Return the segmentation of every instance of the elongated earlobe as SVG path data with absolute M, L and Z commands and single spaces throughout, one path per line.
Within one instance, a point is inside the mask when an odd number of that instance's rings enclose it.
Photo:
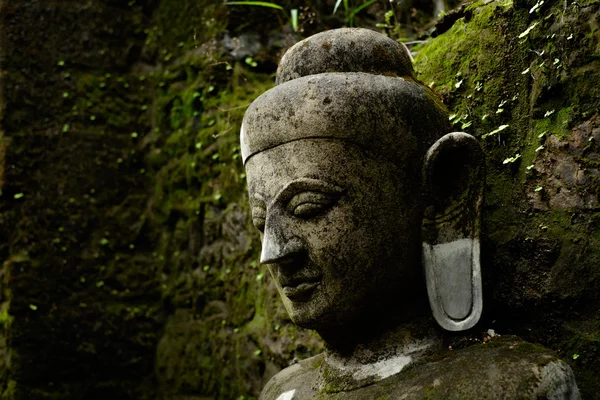
M 484 170 L 484 158 L 481 148 L 474 137 L 465 133 L 454 132 L 446 135 L 437 141 L 427 152 L 424 162 L 423 177 L 426 206 L 422 230 L 423 238 L 423 262 L 429 299 L 434 317 L 441 327 L 450 331 L 466 330 L 474 326 L 479 320 L 482 310 L 482 288 L 480 258 L 481 215 L 483 200 Z

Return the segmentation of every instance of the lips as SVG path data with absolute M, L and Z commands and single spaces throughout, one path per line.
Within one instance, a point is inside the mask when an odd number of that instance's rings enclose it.
M 293 301 L 300 302 L 309 300 L 315 290 L 321 283 L 321 279 L 322 278 L 318 277 L 313 279 L 305 279 L 287 282 L 284 284 L 282 284 L 282 291 L 284 295 L 288 298 Z

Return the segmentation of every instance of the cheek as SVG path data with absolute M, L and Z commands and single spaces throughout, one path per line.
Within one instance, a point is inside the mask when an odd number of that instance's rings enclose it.
M 376 249 L 378 240 L 375 236 L 375 231 L 371 224 L 361 218 L 357 218 L 355 210 L 347 205 L 336 208 L 317 222 L 309 221 L 304 222 L 307 229 L 304 229 L 306 243 L 311 263 L 320 269 L 324 276 L 331 278 L 335 281 L 346 280 L 349 274 L 354 276 L 354 271 L 364 268 Z
M 339 281 L 347 281 L 354 279 L 378 280 L 385 270 L 409 268 L 415 261 L 412 256 L 413 248 L 420 250 L 419 238 L 420 224 L 413 210 L 403 209 L 392 196 L 384 197 L 380 195 L 377 203 L 373 204 L 373 196 L 355 197 L 352 202 L 341 204 L 317 222 L 306 221 L 305 238 L 311 261 L 320 269 L 324 275 L 333 278 L 330 284 L 334 285 Z

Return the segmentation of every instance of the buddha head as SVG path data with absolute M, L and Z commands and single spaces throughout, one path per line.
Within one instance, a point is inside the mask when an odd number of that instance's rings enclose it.
M 479 260 L 479 238 L 483 180 L 483 157 L 476 139 L 464 133 L 451 133 L 446 112 L 434 93 L 414 79 L 410 58 L 403 46 L 380 34 L 365 29 L 340 29 L 320 33 L 298 43 L 285 54 L 278 69 L 277 85 L 254 101 L 245 114 L 241 131 L 242 157 L 246 171 L 253 223 L 262 233 L 261 263 L 267 265 L 291 319 L 300 326 L 323 331 L 359 324 L 373 315 L 393 314 L 396 321 L 409 321 L 424 310 L 421 305 L 428 298 L 434 317 L 444 329 L 465 330 L 476 323 L 481 313 L 481 288 Z

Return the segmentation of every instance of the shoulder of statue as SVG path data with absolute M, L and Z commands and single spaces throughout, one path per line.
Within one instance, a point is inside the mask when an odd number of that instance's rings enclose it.
M 486 343 L 470 347 L 464 350 L 466 356 L 464 361 L 471 362 L 480 366 L 482 372 L 487 371 L 490 377 L 494 380 L 490 371 L 497 370 L 501 375 L 513 377 L 513 386 L 516 393 L 533 392 L 532 399 L 580 399 L 579 393 L 572 370 L 568 364 L 559 358 L 554 351 L 541 345 L 528 342 L 515 336 L 503 336 L 492 339 Z M 504 380 L 500 376 L 498 382 Z
M 541 367 L 540 373 L 541 377 L 540 382 L 535 392 L 535 398 L 542 399 L 557 399 L 580 400 L 581 398 L 575 379 L 574 373 L 569 365 L 562 360 L 557 359 Z
M 259 400 L 287 400 L 303 398 L 311 398 L 309 394 L 314 393 L 314 389 L 310 383 L 316 383 L 319 370 L 324 358 L 324 353 L 302 360 L 288 367 L 278 373 L 271 378 L 262 390 Z
M 415 389 L 414 398 L 426 395 L 431 399 L 455 399 L 476 398 L 499 399 L 564 399 L 575 400 L 580 399 L 572 370 L 564 361 L 560 360 L 555 352 L 543 346 L 527 342 L 515 336 L 494 337 L 485 343 L 471 345 L 465 348 L 443 351 L 422 360 L 393 378 L 394 394 Z

